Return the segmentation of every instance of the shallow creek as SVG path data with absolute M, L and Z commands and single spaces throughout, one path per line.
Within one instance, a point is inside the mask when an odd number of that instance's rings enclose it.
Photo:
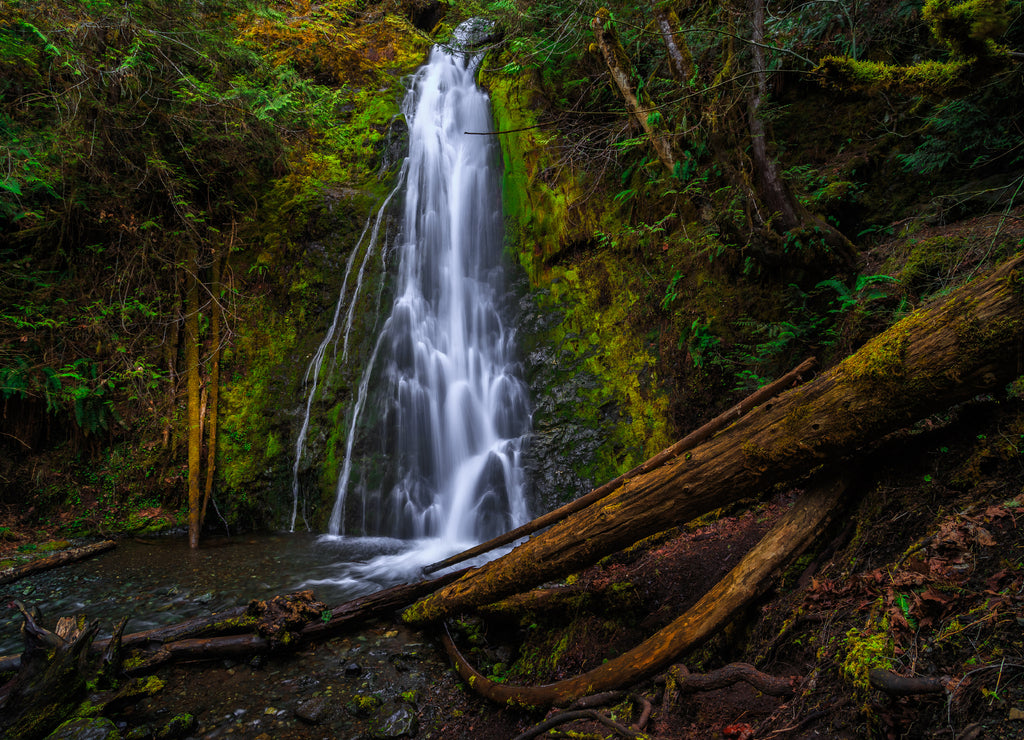
M 418 579 L 418 568 L 430 560 L 402 558 L 410 544 L 386 539 L 338 539 L 297 533 L 212 539 L 197 550 L 190 550 L 184 538 L 174 537 L 121 541 L 117 547 L 98 556 L 0 586 L 0 604 L 6 605 L 16 598 L 43 611 L 44 624 L 51 628 L 58 617 L 80 613 L 101 622 L 101 635 L 108 635 L 116 621 L 127 615 L 130 619 L 125 632 L 135 632 L 244 604 L 257 597 L 262 599 L 299 590 L 312 589 L 317 599 L 331 605 L 401 582 Z M 0 656 L 21 652 L 20 615 L 5 607 L 0 614 Z

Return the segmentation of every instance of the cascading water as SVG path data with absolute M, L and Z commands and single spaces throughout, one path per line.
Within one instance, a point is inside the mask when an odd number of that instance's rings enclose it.
M 419 70 L 402 106 L 409 125 L 409 154 L 402 171 L 405 193 L 403 221 L 394 250 L 399 259 L 392 308 L 364 373 L 350 419 L 346 446 L 329 533 L 432 542 L 431 556 L 440 549 L 453 552 L 527 521 L 520 455 L 531 425 L 526 390 L 517 373 L 512 332 L 503 322 L 498 309 L 504 290 L 501 264 L 502 220 L 488 98 L 473 80 L 479 56 L 435 46 L 426 65 Z M 469 21 L 455 30 L 456 48 L 465 47 L 481 30 L 479 22 Z M 367 463 L 365 429 L 374 430 L 381 446 Z

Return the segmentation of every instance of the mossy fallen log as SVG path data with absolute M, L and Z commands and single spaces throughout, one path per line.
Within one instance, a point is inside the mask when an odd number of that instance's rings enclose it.
M 681 616 L 636 647 L 583 674 L 544 686 L 517 686 L 491 681 L 474 669 L 459 652 L 449 636 L 443 635 L 443 642 L 460 675 L 474 691 L 491 700 L 513 706 L 543 707 L 552 705 L 563 706 L 587 695 L 628 686 L 656 674 L 672 665 L 683 653 L 700 645 L 724 626 L 770 587 L 776 574 L 811 542 L 828 521 L 846 489 L 846 483 L 841 476 L 806 492 L 752 550 L 713 588 Z
M 508 544 L 564 519 L 571 514 L 583 509 L 611 493 L 629 479 L 655 469 L 706 440 L 753 409 L 794 385 L 802 382 L 812 372 L 817 358 L 811 357 L 783 376 L 759 389 L 729 409 L 638 466 L 571 502 L 506 533 L 433 564 L 424 567 L 423 572 L 429 574 Z
M 111 540 L 62 550 L 48 556 L 36 559 L 22 565 L 10 567 L 0 571 L 0 584 L 10 583 L 26 576 L 90 557 L 115 547 L 117 542 Z
M 656 469 L 627 481 L 616 491 L 515 548 L 510 553 L 479 568 L 416 603 L 403 614 L 406 621 L 417 625 L 467 611 L 576 571 L 647 536 L 778 484 L 795 481 L 818 466 L 869 447 L 883 436 L 959 401 L 1002 387 L 1022 372 L 1024 345 L 1024 255 L 1017 255 L 986 277 L 959 288 L 940 303 L 913 312 L 831 370 L 763 405 L 703 444 Z

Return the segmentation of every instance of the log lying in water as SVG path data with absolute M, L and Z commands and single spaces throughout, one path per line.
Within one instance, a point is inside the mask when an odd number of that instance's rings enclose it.
M 6 584 L 32 574 L 51 569 L 55 567 L 87 558 L 113 548 L 117 545 L 113 539 L 101 542 L 62 550 L 46 557 L 38 558 L 25 564 L 0 570 L 0 584 Z
M 1024 255 L 1017 255 L 987 277 L 963 286 L 941 303 L 918 310 L 872 340 L 841 364 L 758 408 L 700 446 L 654 470 L 624 482 L 618 490 L 421 601 L 404 613 L 406 622 L 421 624 L 473 609 L 551 579 L 565 576 L 666 527 L 685 522 L 779 482 L 792 482 L 825 461 L 847 455 L 936 410 L 1006 384 L 1021 372 L 1024 336 Z
M 251 606 L 241 606 L 202 617 L 197 617 L 177 624 L 125 635 L 120 640 L 120 650 L 134 648 L 138 651 L 129 673 L 136 675 L 144 674 L 168 662 L 178 660 L 194 660 L 264 653 L 280 648 L 283 643 L 291 644 L 325 638 L 374 619 L 389 617 L 418 598 L 456 580 L 469 569 L 462 569 L 433 579 L 395 586 L 348 601 L 318 615 L 316 621 L 308 621 L 296 630 L 288 640 L 275 640 L 263 634 L 252 634 L 252 630 L 259 630 L 259 619 L 250 613 Z M 22 655 L 0 657 L 0 672 L 20 670 L 22 662 Z M 112 639 L 91 641 L 91 652 L 102 652 L 112 649 Z

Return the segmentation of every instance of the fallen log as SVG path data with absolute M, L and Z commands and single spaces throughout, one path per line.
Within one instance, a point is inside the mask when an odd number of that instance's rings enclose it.
M 428 574 L 508 544 L 557 522 L 610 494 L 629 479 L 657 468 L 709 438 L 750 411 L 802 380 L 815 367 L 816 359 L 812 356 L 783 376 L 759 389 L 729 409 L 638 466 L 573 501 L 504 534 L 438 562 L 424 567 L 423 572 Z
M 670 666 L 685 652 L 703 643 L 769 588 L 777 572 L 809 544 L 829 519 L 846 489 L 845 481 L 835 479 L 804 494 L 764 537 L 722 580 L 681 616 L 633 649 L 579 676 L 537 687 L 517 686 L 493 682 L 475 670 L 461 654 L 447 633 L 441 636 L 443 643 L 458 672 L 473 690 L 491 700 L 514 706 L 563 706 L 589 694 L 621 688 L 652 676 Z M 736 671 L 737 680 L 746 680 L 742 671 Z
M 941 303 L 913 312 L 834 368 L 766 403 L 701 445 L 658 468 L 624 482 L 617 490 L 517 547 L 508 554 L 468 573 L 456 582 L 419 601 L 402 616 L 408 623 L 421 624 L 463 612 L 578 570 L 649 535 L 765 489 L 772 484 L 795 481 L 821 463 L 847 455 L 934 411 L 1008 383 L 1021 372 L 1024 343 L 1024 255 L 1017 255 L 988 276 L 959 288 Z
M 62 550 L 46 557 L 38 558 L 30 562 L 0 570 L 0 584 L 10 583 L 32 574 L 51 569 L 55 567 L 87 558 L 115 547 L 117 543 L 113 539 L 96 543 Z

